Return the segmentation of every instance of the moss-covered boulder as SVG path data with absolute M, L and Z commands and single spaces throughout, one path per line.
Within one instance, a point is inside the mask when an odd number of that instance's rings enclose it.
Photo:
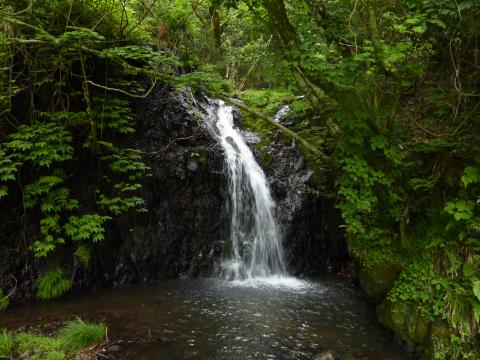
M 397 302 L 393 303 L 386 299 L 377 307 L 377 316 L 381 324 L 385 327 L 393 331 L 401 338 L 408 343 L 414 345 L 425 344 L 428 342 L 430 333 L 430 323 L 421 317 L 417 307 L 412 304 L 404 302 Z
M 436 320 L 432 323 L 430 327 L 430 331 L 428 341 L 421 345 L 421 350 L 422 360 L 428 360 L 432 359 L 439 360 L 446 360 L 451 359 L 451 355 L 452 345 L 451 338 L 453 334 L 453 330 L 451 326 L 445 321 Z
M 401 266 L 393 262 L 385 261 L 378 265 L 360 266 L 359 279 L 362 289 L 370 301 L 378 305 L 385 297 L 400 274 Z

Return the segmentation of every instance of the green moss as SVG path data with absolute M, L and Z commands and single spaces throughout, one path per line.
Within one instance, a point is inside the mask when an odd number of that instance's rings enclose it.
M 292 102 L 295 98 L 293 94 L 290 91 L 282 89 L 270 90 L 255 90 L 247 90 L 239 94 L 240 99 L 244 101 L 246 105 L 255 109 L 261 112 L 267 116 L 274 116 L 282 105 Z
M 246 106 L 253 109 L 258 112 L 263 114 L 268 117 L 273 117 L 278 111 L 282 105 L 292 102 L 295 98 L 290 91 L 281 89 L 279 90 L 247 90 L 239 94 L 239 98 L 244 102 Z M 264 120 L 253 117 L 249 114 L 242 112 L 242 123 L 245 127 L 258 134 L 262 137 L 262 146 L 271 142 L 271 134 L 273 129 L 272 125 Z
M 265 149 L 262 149 L 261 147 L 260 152 L 259 161 L 262 168 L 269 168 L 274 158 L 274 155 L 270 152 Z
M 18 344 L 17 347 L 19 353 L 23 353 L 29 351 L 38 354 L 39 358 L 46 358 L 45 354 L 46 355 L 51 352 L 62 352 L 64 348 L 64 342 L 60 339 L 55 337 L 51 337 L 43 336 L 31 333 L 19 333 L 15 338 L 15 342 Z
M 65 357 L 64 353 L 55 351 L 52 351 L 46 355 L 46 360 L 63 360 Z
M 385 297 L 398 277 L 401 269 L 401 266 L 397 263 L 384 258 L 383 263 L 374 263 L 369 266 L 361 266 L 359 275 L 360 285 L 370 301 L 377 303 L 381 302 Z
M 430 323 L 423 318 L 415 305 L 404 302 L 397 302 L 393 303 L 388 300 L 384 300 L 377 308 L 377 315 L 379 320 L 382 325 L 398 334 L 403 340 L 413 344 L 425 344 L 428 342 L 430 329 Z
M 20 333 L 14 336 L 5 330 L 0 335 L 0 358 L 4 357 L 9 358 L 15 353 L 22 354 L 28 352 L 30 360 L 60 360 L 75 357 L 75 353 L 79 350 L 99 342 L 105 337 L 106 330 L 105 325 L 88 323 L 80 319 L 77 319 L 66 324 L 60 331 L 58 336 L 53 337 L 45 336 L 29 332 L 25 333 Z

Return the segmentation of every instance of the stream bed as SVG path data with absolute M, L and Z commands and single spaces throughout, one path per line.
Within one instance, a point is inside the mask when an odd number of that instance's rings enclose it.
M 360 292 L 343 280 L 330 277 L 309 281 L 286 278 L 255 279 L 244 281 L 226 281 L 217 279 L 177 280 L 168 280 L 152 285 L 117 287 L 69 297 L 51 302 L 42 302 L 14 308 L 5 312 L 0 320 L 0 327 L 15 329 L 27 325 L 39 325 L 51 322 L 67 320 L 75 316 L 90 320 L 106 322 L 109 340 L 126 339 L 134 335 L 152 340 L 120 345 L 117 358 L 150 360 L 159 359 L 312 359 L 316 353 L 329 349 L 341 354 L 352 353 L 370 360 L 398 360 L 409 359 L 397 342 L 377 323 L 374 308 L 365 301 Z

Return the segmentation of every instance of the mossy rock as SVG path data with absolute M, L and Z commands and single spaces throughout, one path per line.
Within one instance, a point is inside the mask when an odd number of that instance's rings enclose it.
M 408 343 L 420 345 L 428 343 L 430 336 L 430 323 L 421 317 L 419 311 L 415 305 L 404 302 L 397 302 L 393 303 L 386 299 L 377 307 L 377 316 L 380 323 L 385 327 L 393 331 L 401 338 Z
M 260 151 L 259 161 L 263 169 L 269 168 L 271 165 L 274 159 L 274 155 L 270 152 L 269 153 L 268 148 L 263 148 L 263 147 L 259 149 Z
M 430 333 L 429 342 L 422 346 L 422 353 L 421 360 L 428 360 L 432 359 L 439 360 L 450 360 L 451 342 L 451 337 L 454 332 L 453 330 L 446 321 L 437 320 L 432 323 L 430 329 Z
M 370 301 L 376 304 L 380 303 L 385 297 L 390 290 L 400 274 L 401 265 L 386 261 L 381 264 L 374 266 L 367 267 L 363 266 L 360 266 L 359 279 L 362 289 Z

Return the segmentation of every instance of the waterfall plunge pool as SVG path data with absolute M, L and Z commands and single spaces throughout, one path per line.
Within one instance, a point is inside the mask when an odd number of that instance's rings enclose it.
M 230 196 L 228 203 L 231 215 L 230 234 L 231 250 L 222 261 L 222 279 L 170 280 L 153 285 L 118 287 L 66 298 L 53 302 L 33 304 L 8 310 L 0 320 L 0 326 L 14 330 L 26 326 L 38 327 L 71 319 L 76 316 L 93 321 L 102 321 L 108 326 L 108 338 L 117 351 L 108 353 L 110 359 L 174 360 L 181 359 L 293 359 L 313 359 L 317 353 L 328 350 L 341 354 L 352 353 L 358 355 L 355 359 L 370 360 L 402 360 L 407 358 L 398 345 L 377 323 L 374 308 L 366 303 L 359 291 L 352 288 L 347 282 L 332 277 L 309 281 L 288 277 L 284 258 L 282 232 L 275 216 L 275 203 L 269 188 L 267 178 L 234 123 L 233 108 L 220 101 L 211 101 L 204 109 L 206 124 L 223 149 Z
M 374 308 L 365 301 L 360 292 L 343 280 L 331 276 L 313 281 L 306 281 L 290 278 L 270 278 L 265 281 L 261 279 L 251 279 L 244 281 L 226 281 L 218 279 L 176 280 L 166 280 L 157 284 L 117 287 L 92 292 L 88 294 L 74 295 L 55 301 L 15 307 L 3 313 L 0 322 L 0 327 L 6 327 L 12 330 L 29 325 L 36 326 L 71 319 L 76 316 L 93 321 L 102 321 L 108 325 L 108 338 L 114 343 L 120 339 L 127 340 L 120 345 L 119 351 L 111 354 L 116 359 L 168 360 L 185 359 L 311 359 L 318 353 L 328 349 L 341 353 L 353 353 L 363 360 L 403 360 L 408 358 L 390 334 L 383 330 L 377 322 Z M 127 343 L 132 338 L 152 340 Z

